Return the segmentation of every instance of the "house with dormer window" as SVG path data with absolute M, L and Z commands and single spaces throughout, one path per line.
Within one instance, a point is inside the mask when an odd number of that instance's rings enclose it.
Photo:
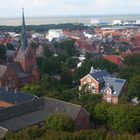
M 124 79 L 117 78 L 112 76 L 108 71 L 104 70 L 97 69 L 93 69 L 93 67 L 92 67 L 89 74 L 80 79 L 80 83 L 79 90 L 83 89 L 81 88 L 85 86 L 86 86 L 86 91 L 90 94 L 103 94 L 103 100 L 109 103 L 116 104 L 117 104 L 120 96 L 127 93 L 127 81 Z

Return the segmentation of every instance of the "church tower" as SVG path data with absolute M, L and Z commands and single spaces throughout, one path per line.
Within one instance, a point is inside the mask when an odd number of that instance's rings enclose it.
M 20 64 L 22 67 L 24 71 L 24 72 L 28 72 L 28 73 L 32 71 L 33 67 L 36 66 L 36 57 L 35 52 L 31 46 L 29 45 L 27 36 L 25 22 L 24 13 L 24 9 L 22 9 L 22 25 L 21 40 L 21 44 L 18 51 L 16 56 L 15 59 L 16 62 L 20 63 Z

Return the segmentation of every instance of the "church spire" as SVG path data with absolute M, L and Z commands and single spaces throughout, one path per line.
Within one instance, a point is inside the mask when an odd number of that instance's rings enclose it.
M 27 37 L 25 24 L 24 13 L 24 8 L 22 8 L 22 27 L 21 40 L 21 49 L 25 50 L 26 49 L 28 45 L 28 41 Z

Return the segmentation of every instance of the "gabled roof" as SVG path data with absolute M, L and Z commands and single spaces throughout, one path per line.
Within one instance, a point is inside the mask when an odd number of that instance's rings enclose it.
M 100 91 L 104 93 L 104 91 L 107 89 L 105 88 L 111 87 L 113 90 L 114 91 L 112 95 L 115 96 L 119 96 L 119 95 L 121 92 L 126 82 L 126 80 L 124 79 L 115 78 L 109 77 L 104 77 L 105 85 L 105 87 Z
M 104 78 L 102 77 L 108 77 L 112 75 L 107 71 L 105 70 L 94 70 L 94 71 L 89 74 L 94 78 L 94 79 L 100 83 L 103 83 L 104 82 Z
M 37 99 L 27 102 L 10 107 L 0 110 L 0 125 L 7 129 L 12 131 L 16 131 L 32 125 L 37 124 L 44 121 L 46 119 L 47 115 L 54 113 L 61 113 L 69 115 L 73 120 L 75 120 L 82 108 L 82 110 L 84 110 L 87 115 L 91 115 L 83 109 L 80 105 L 73 104 L 58 100 L 45 97 L 47 98 L 43 98 Z
M 8 92 L 6 88 L 0 88 L 0 100 L 3 101 L 4 101 L 11 104 L 17 104 L 29 101 L 35 98 L 36 96 L 35 95 L 31 95 L 31 94 L 18 91 L 13 91 L 15 90 L 9 89 Z
M 6 71 L 7 70 L 7 66 L 3 65 L 0 65 L 0 77 L 2 77 Z
M 14 70 L 17 76 L 17 77 L 22 78 L 28 77 L 30 74 L 25 72 L 24 71 L 19 63 L 13 62 L 15 63 L 9 63 L 8 66 Z

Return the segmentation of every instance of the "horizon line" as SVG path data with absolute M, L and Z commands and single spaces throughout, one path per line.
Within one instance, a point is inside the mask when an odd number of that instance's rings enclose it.
M 104 16 L 102 17 L 111 16 L 140 16 L 140 13 L 136 14 L 100 14 L 92 15 L 88 14 L 84 15 L 46 15 L 32 16 L 28 15 L 24 16 L 27 18 L 25 19 L 36 18 L 56 18 L 65 17 L 63 18 L 67 17 L 65 18 L 70 17 L 79 17 L 77 16 L 82 17 L 93 17 L 91 16 L 95 17 L 93 16 L 97 17 L 100 16 L 100 17 Z M 0 17 L 0 19 L 19 19 L 22 17 L 20 16 L 12 16 L 8 17 L 10 16 L 6 16 L 4 17 Z

